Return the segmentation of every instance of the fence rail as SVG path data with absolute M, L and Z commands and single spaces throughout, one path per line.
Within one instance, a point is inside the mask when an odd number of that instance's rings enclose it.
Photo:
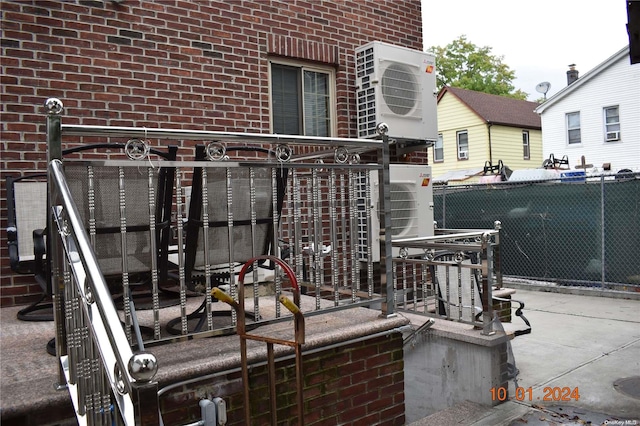
M 393 286 L 395 302 L 399 309 L 430 316 L 466 323 L 482 328 L 482 333 L 488 335 L 494 332 L 492 327 L 493 313 L 492 290 L 501 288 L 500 257 L 500 225 L 498 221 L 494 230 L 448 230 L 432 237 L 425 237 L 398 239 L 393 241 L 393 247 L 398 248 L 400 255 L 394 259 L 394 273 Z

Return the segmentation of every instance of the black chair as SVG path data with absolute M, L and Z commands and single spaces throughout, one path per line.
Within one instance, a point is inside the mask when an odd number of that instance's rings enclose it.
M 137 323 L 136 309 L 155 303 L 151 285 L 155 273 L 160 291 L 163 285 L 169 285 L 168 264 L 173 186 L 176 170 L 172 167 L 152 167 L 145 155 L 140 155 L 141 146 L 132 148 L 128 144 L 95 144 L 82 146 L 64 151 L 63 160 L 66 181 L 88 233 L 101 271 L 109 284 L 117 304 L 126 311 L 127 306 L 124 301 L 128 299 L 133 331 L 139 348 L 143 348 L 142 331 L 146 336 L 157 334 L 148 327 L 140 327 Z M 101 158 L 106 155 L 139 160 L 139 167 L 107 165 L 101 162 L 92 163 L 79 159 L 75 161 L 69 158 L 72 154 L 80 153 L 87 157 L 90 151 L 108 151 L 100 154 Z M 177 147 L 171 145 L 167 150 L 149 149 L 147 155 L 151 158 L 172 161 L 176 159 Z M 160 307 L 179 304 L 178 299 L 170 295 L 162 300 L 155 299 L 161 303 Z M 152 223 L 155 229 L 152 237 L 151 227 Z M 150 210 L 151 201 L 156 207 Z
M 7 209 L 7 231 L 8 249 L 11 269 L 18 274 L 32 275 L 42 290 L 42 294 L 38 300 L 18 312 L 17 318 L 24 321 L 53 321 L 53 303 L 49 300 L 51 293 L 46 272 L 44 234 L 47 223 L 47 189 L 46 174 L 36 174 L 19 177 L 6 177 Z
M 136 159 L 145 148 L 137 139 L 124 144 L 120 143 L 90 144 L 63 150 L 63 158 L 66 180 L 81 217 L 87 228 L 101 271 L 113 286 L 112 290 L 117 300 L 125 299 L 124 294 L 117 296 L 125 279 L 130 283 L 129 296 L 134 330 L 139 348 L 143 346 L 141 333 L 152 334 L 147 327 L 138 327 L 133 299 L 138 300 L 138 310 L 141 298 L 153 299 L 147 287 L 151 279 L 154 256 L 159 284 L 168 282 L 168 258 L 170 237 L 171 213 L 175 170 L 170 167 L 151 168 L 151 176 L 142 170 L 149 170 L 149 165 L 143 158 L 139 167 L 117 167 L 98 164 L 90 164 L 81 158 L 103 158 L 111 157 Z M 47 207 L 46 174 L 29 177 L 7 179 L 9 214 L 8 238 L 12 269 L 17 272 L 33 274 L 44 291 L 41 300 L 19 312 L 18 317 L 25 320 L 53 320 L 52 305 L 40 303 L 51 294 L 49 269 L 46 257 L 46 211 Z M 146 155 L 169 161 L 176 160 L 177 147 L 171 146 L 167 150 L 149 149 Z M 148 205 L 152 197 L 154 202 L 155 254 L 151 252 L 150 224 L 151 213 Z M 163 300 L 163 306 L 179 304 L 174 296 Z M 120 204 L 120 177 L 124 183 L 124 205 Z M 121 206 L 126 212 L 126 229 L 121 228 Z M 52 339 L 47 345 L 47 351 L 55 356 L 55 343 Z M 30 231 L 34 232 L 32 242 L 25 237 Z M 125 244 L 128 248 L 125 256 L 121 250 Z M 84 156 L 74 161 L 74 153 Z M 37 224 L 31 224 L 33 216 L 37 217 Z M 46 309 L 50 312 L 36 315 L 39 311 Z M 122 259 L 126 259 L 127 267 L 125 272 Z M 34 255 L 28 257 L 32 246 Z M 145 289 L 134 294 L 134 289 Z M 121 243 L 123 234 L 127 243 Z
M 437 304 L 436 311 L 439 315 L 449 318 L 454 314 L 462 312 L 462 317 L 469 321 L 479 321 L 483 311 L 482 300 L 482 289 L 480 273 L 477 268 L 470 268 L 462 265 L 480 264 L 477 253 L 466 253 L 446 251 L 435 254 L 433 261 L 448 263 L 430 265 L 430 272 L 437 294 L 436 302 Z M 527 328 L 514 331 L 515 336 L 531 333 L 531 325 L 522 312 L 525 306 L 523 301 L 492 296 L 492 301 L 518 303 L 515 314 L 523 320 Z M 460 280 L 460 286 L 457 285 Z
M 208 264 L 211 272 L 209 282 L 210 288 L 229 283 L 234 269 L 253 257 L 258 255 L 275 253 L 276 241 L 273 231 L 274 225 L 274 214 L 273 199 L 274 181 L 271 170 L 276 170 L 275 184 L 277 217 L 279 218 L 283 205 L 288 169 L 280 167 L 275 168 L 257 164 L 253 166 L 206 168 L 207 215 L 208 214 L 206 239 L 209 247 L 205 253 L 205 240 L 203 184 L 204 169 L 199 167 L 194 168 L 188 216 L 185 227 L 185 247 L 184 254 L 185 280 L 190 290 L 202 294 L 207 286 L 204 270 Z M 206 310 L 207 297 L 194 312 L 187 315 L 188 332 L 200 332 L 207 319 Z M 226 152 L 250 152 L 258 156 L 273 155 L 270 150 L 261 147 L 227 147 Z M 181 335 L 181 317 L 168 321 L 167 330 L 172 334 Z M 198 145 L 196 152 L 196 161 L 206 161 L 206 148 Z M 252 226 L 251 195 L 252 189 L 255 196 L 254 203 L 255 225 Z M 228 316 L 230 311 L 212 311 L 211 316 Z M 274 265 L 262 263 L 258 267 L 272 269 Z M 228 205 L 232 206 L 232 220 L 230 224 Z M 229 200 L 228 181 L 231 186 L 231 200 Z
M 106 165 L 87 165 L 81 160 L 77 162 L 68 159 L 69 154 L 84 153 L 89 150 L 109 150 L 111 154 L 125 149 L 125 144 L 94 144 L 75 148 L 65 151 L 64 169 L 67 182 L 82 219 L 86 225 L 101 270 L 106 277 L 147 273 L 151 272 L 152 259 L 150 235 L 151 212 L 149 210 L 151 191 L 155 205 L 154 214 L 156 257 L 159 283 L 165 283 L 168 278 L 168 264 L 173 186 L 175 175 L 175 169 L 170 167 L 149 168 L 149 164 L 144 160 L 140 160 L 140 167 L 117 167 Z M 177 147 L 171 146 L 165 151 L 150 148 L 149 155 L 169 161 L 176 160 Z M 128 264 L 127 272 L 123 270 L 122 242 L 121 237 L 126 234 L 127 253 L 125 257 Z M 123 233 L 121 219 L 122 207 L 125 212 L 126 229 Z M 119 187 L 121 176 L 124 180 L 124 188 Z M 121 191 L 124 195 L 124 204 L 121 204 Z M 147 174 L 150 168 L 152 177 Z

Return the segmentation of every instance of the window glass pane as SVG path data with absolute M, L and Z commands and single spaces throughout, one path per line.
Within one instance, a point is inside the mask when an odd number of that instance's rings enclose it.
M 523 139 L 523 158 L 525 159 L 529 159 L 530 157 L 529 133 L 528 131 L 527 131 L 523 131 L 522 135 Z
M 439 134 L 434 146 L 434 161 L 442 161 L 444 160 L 443 149 L 443 138 L 442 134 Z
M 304 71 L 304 113 L 305 135 L 312 136 L 330 136 L 330 104 L 328 75 L 324 73 L 308 71 Z
M 569 113 L 571 114 L 567 114 L 567 119 L 568 127 L 569 129 L 576 128 L 580 127 L 580 117 L 579 113 Z
M 468 134 L 465 130 L 465 132 L 458 132 L 457 134 L 458 154 L 458 158 L 468 158 Z
M 619 110 L 617 106 L 613 107 L 608 107 L 604 109 L 605 115 L 605 132 L 608 133 L 620 131 Z
M 272 101 L 273 133 L 286 134 L 301 135 L 301 125 L 299 79 L 299 72 L 298 68 L 273 64 L 271 69 L 272 73 Z
M 574 113 L 569 113 L 566 115 L 567 121 L 567 139 L 569 144 L 574 144 L 581 143 L 580 124 L 580 115 L 579 111 Z
M 619 120 L 618 107 L 610 107 L 605 109 L 606 122 L 608 123 L 612 123 L 620 121 Z
M 569 138 L 568 143 L 571 144 L 576 143 L 580 143 L 580 130 L 578 129 L 576 130 L 569 130 L 568 134 Z

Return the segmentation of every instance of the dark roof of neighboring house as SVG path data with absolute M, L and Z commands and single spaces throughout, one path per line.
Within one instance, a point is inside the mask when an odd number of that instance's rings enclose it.
M 457 97 L 461 102 L 465 104 L 481 118 L 488 123 L 516 127 L 521 127 L 533 129 L 541 129 L 541 120 L 539 115 L 533 111 L 540 105 L 536 102 L 526 101 L 491 94 L 453 87 L 444 87 L 438 95 L 438 101 L 448 92 Z

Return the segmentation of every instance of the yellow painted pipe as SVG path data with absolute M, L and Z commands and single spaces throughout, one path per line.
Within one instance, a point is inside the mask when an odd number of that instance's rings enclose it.
M 221 301 L 233 306 L 236 303 L 231 296 L 230 296 L 223 291 L 216 287 L 214 287 L 211 291 L 211 295 Z
M 300 313 L 298 306 L 297 306 L 289 299 L 285 296 L 284 295 L 280 295 L 279 297 L 279 301 L 294 315 Z

